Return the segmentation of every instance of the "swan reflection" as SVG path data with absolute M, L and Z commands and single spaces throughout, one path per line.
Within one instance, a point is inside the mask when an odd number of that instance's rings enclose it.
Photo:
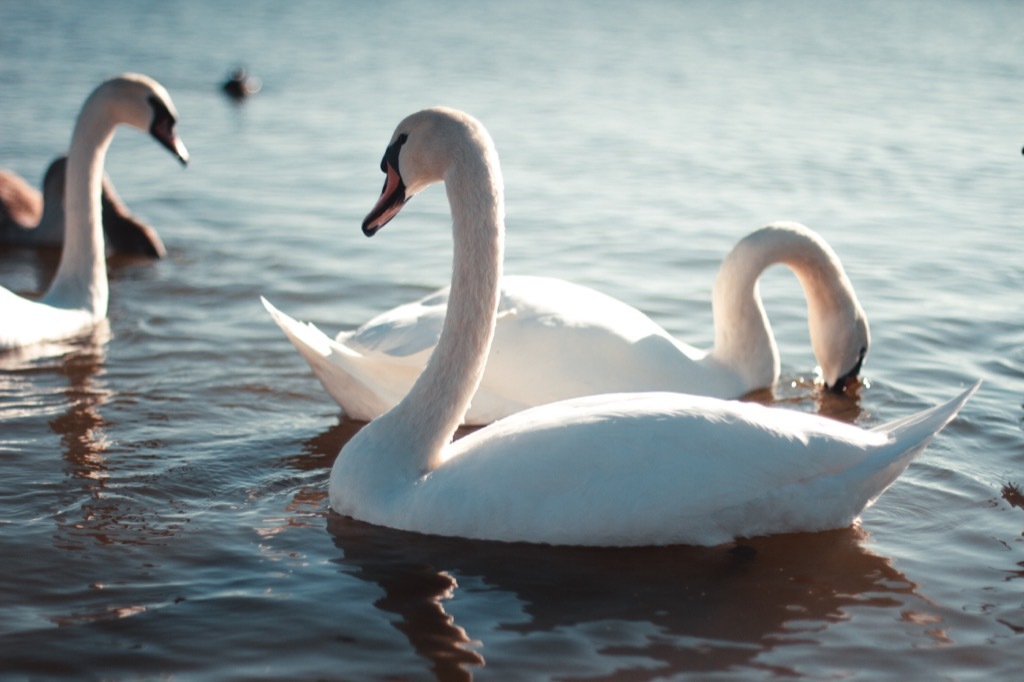
M 106 508 L 102 500 L 109 487 L 110 470 L 107 451 L 112 445 L 105 428 L 109 425 L 101 414 L 101 408 L 113 395 L 105 386 L 102 376 L 106 357 L 106 344 L 110 337 L 109 326 L 104 323 L 92 334 L 82 339 L 34 345 L 1 354 L 0 361 L 5 388 L 17 388 L 17 404 L 6 412 L 7 416 L 24 418 L 28 424 L 44 416 L 52 432 L 59 437 L 65 485 L 60 488 L 59 511 L 55 518 L 59 531 L 55 539 L 58 546 L 64 549 L 82 549 L 84 537 L 91 537 L 103 545 L 114 541 L 107 532 L 122 525 Z
M 149 507 L 146 490 L 137 486 L 138 480 L 132 467 L 120 467 L 116 458 L 117 443 L 108 435 L 111 424 L 103 414 L 104 408 L 117 394 L 108 387 L 105 377 L 107 344 L 111 337 L 108 323 L 103 322 L 92 334 L 79 339 L 35 345 L 0 354 L 0 395 L 5 439 L 30 439 L 41 442 L 40 426 L 45 424 L 58 439 L 59 462 L 56 454 L 41 470 L 61 471 L 62 475 L 54 487 L 56 508 L 53 518 L 57 528 L 52 541 L 60 550 L 82 550 L 92 545 L 133 545 L 144 544 L 175 534 L 179 527 L 153 521 L 154 511 Z
M 571 548 L 485 542 L 427 536 L 373 526 L 331 513 L 327 526 L 343 556 L 336 560 L 345 573 L 380 586 L 384 593 L 374 606 L 400 618 L 395 624 L 440 679 L 470 679 L 474 670 L 486 666 L 491 673 L 532 671 L 538 674 L 596 676 L 642 670 L 659 675 L 765 666 L 758 658 L 788 643 L 813 639 L 831 624 L 851 618 L 850 608 L 877 608 L 912 615 L 925 637 L 941 632 L 937 619 L 915 595 L 915 585 L 883 558 L 864 548 L 866 534 L 859 529 L 757 538 L 718 548 L 671 547 L 628 549 Z
M 775 406 L 817 414 L 850 424 L 856 424 L 862 413 L 861 392 L 871 385 L 864 379 L 848 383 L 842 393 L 825 388 L 817 378 L 798 375 L 788 375 L 784 373 L 775 387 L 751 392 L 742 397 L 742 400 L 757 402 L 767 406 Z

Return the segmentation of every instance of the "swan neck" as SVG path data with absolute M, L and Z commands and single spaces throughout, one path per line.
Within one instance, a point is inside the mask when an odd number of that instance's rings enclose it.
M 764 249 L 746 248 L 742 240 L 724 259 L 716 278 L 712 298 L 712 305 L 715 339 L 711 356 L 739 373 L 744 384 L 750 386 L 766 386 L 774 382 L 779 372 L 780 361 L 773 333 L 761 298 L 758 281 L 765 269 L 777 261 Z
M 462 421 L 480 382 L 494 332 L 502 267 L 504 219 L 502 180 L 493 147 L 487 145 L 481 155 L 466 155 L 450 168 L 444 179 L 453 219 L 454 251 L 452 281 L 446 315 L 438 343 L 423 372 L 408 394 L 391 413 L 381 418 L 406 441 L 412 464 L 419 473 L 430 471 L 444 461 L 445 449 Z
M 101 187 L 105 157 L 114 133 L 114 124 L 94 93 L 86 102 L 76 122 L 68 156 L 64 195 L 64 244 L 58 269 L 53 282 L 44 299 L 47 303 L 60 307 L 87 309 L 99 318 L 106 315 L 108 293 L 101 202 Z
M 724 260 L 716 281 L 713 297 L 713 309 L 715 329 L 715 354 L 747 368 L 748 373 L 764 372 L 770 362 L 775 368 L 769 384 L 777 378 L 779 363 L 778 351 L 758 288 L 758 280 L 766 269 L 775 264 L 784 264 L 792 270 L 800 282 L 808 307 L 808 321 L 816 356 L 822 361 L 823 326 L 845 309 L 856 307 L 851 286 L 835 253 L 821 238 L 807 228 L 795 223 L 777 223 L 755 231 L 740 241 Z

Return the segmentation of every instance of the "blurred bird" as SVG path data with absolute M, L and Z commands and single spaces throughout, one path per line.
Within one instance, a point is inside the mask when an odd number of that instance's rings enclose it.
M 240 66 L 234 70 L 229 78 L 223 83 L 222 88 L 225 93 L 230 97 L 236 100 L 242 100 L 259 92 L 262 86 L 262 82 L 259 78 L 249 75 L 247 71 L 244 67 Z
M 65 222 L 63 201 L 67 158 L 61 155 L 51 163 L 44 176 L 42 193 L 29 185 L 23 178 L 9 171 L 0 170 L 0 244 L 28 247 L 61 247 L 64 242 Z M 108 254 L 138 255 L 161 259 L 166 253 L 165 246 L 154 228 L 142 222 L 132 215 L 118 195 L 108 176 L 104 174 L 102 184 L 102 219 Z

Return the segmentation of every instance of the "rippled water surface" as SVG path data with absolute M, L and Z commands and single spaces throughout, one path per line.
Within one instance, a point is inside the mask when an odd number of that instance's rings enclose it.
M 1011 679 L 1024 667 L 1024 502 L 1009 485 L 1024 482 L 1024 157 L 1024 57 L 1020 3 L 560 2 L 442 2 L 0 3 L 0 165 L 37 183 L 51 158 L 66 149 L 76 111 L 94 84 L 117 71 L 145 71 L 165 84 L 181 113 L 180 132 L 194 158 L 185 171 L 146 136 L 124 129 L 111 147 L 106 168 L 130 208 L 157 228 L 170 250 L 163 262 L 113 259 L 109 326 L 85 341 L 0 360 L 0 675 L 12 679 L 823 679 Z M 507 272 L 559 275 L 630 301 L 695 346 L 712 343 L 710 292 L 717 265 L 736 239 L 772 219 L 798 220 L 819 231 L 840 254 L 872 324 L 873 344 L 859 393 L 836 399 L 816 389 L 802 292 L 784 267 L 765 274 L 762 288 L 783 356 L 783 382 L 760 400 L 870 426 L 911 413 L 984 378 L 981 392 L 853 529 L 757 539 L 711 549 L 573 550 L 429 538 L 367 526 L 329 513 L 325 492 L 332 458 L 360 425 L 346 420 L 263 310 L 258 295 L 332 333 L 446 283 L 451 259 L 447 204 L 439 187 L 425 193 L 376 239 L 365 240 L 358 226 L 380 192 L 379 160 L 396 123 L 409 112 L 438 103 L 465 109 L 484 122 L 497 142 L 508 190 Z M 0 248 L 0 284 L 24 293 L 43 290 L 56 265 L 55 255 Z M 263 79 L 263 91 L 240 106 L 222 97 L 218 83 L 241 61 Z

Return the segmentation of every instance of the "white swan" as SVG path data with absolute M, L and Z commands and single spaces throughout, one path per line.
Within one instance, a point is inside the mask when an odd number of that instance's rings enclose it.
M 395 216 L 409 198 L 433 183 L 444 181 L 453 215 L 454 261 L 450 300 L 439 342 L 422 374 L 398 406 L 365 426 L 341 450 L 330 473 L 329 494 L 332 510 L 370 523 L 417 532 L 481 539 L 579 545 L 717 544 L 739 536 L 826 529 L 848 525 L 891 484 L 942 427 L 952 419 L 977 386 L 945 404 L 868 431 L 814 415 L 713 398 L 661 392 L 589 396 L 531 408 L 451 442 L 481 376 L 495 324 L 503 250 L 503 186 L 496 152 L 487 131 L 470 116 L 450 109 L 431 109 L 411 115 L 400 124 L 381 163 L 387 177 L 382 195 L 362 226 L 370 236 Z
M 65 197 L 66 232 L 61 258 L 54 280 L 40 301 L 28 300 L 0 286 L 0 351 L 42 342 L 68 338 L 87 332 L 107 316 L 108 290 L 101 211 L 101 183 L 105 156 L 116 126 L 122 123 L 147 131 L 185 164 L 188 158 L 187 150 L 175 132 L 177 115 L 170 97 L 160 84 L 144 75 L 125 74 L 101 83 L 85 101 L 75 126 L 68 158 Z
M 713 290 L 715 344 L 708 352 L 681 342 L 636 308 L 589 288 L 548 277 L 506 276 L 501 279 L 497 327 L 483 377 L 464 420 L 471 425 L 486 424 L 532 406 L 597 393 L 667 390 L 723 398 L 737 398 L 753 390 L 774 386 L 780 374 L 779 352 L 759 293 L 758 278 L 768 266 L 783 262 L 797 274 L 807 298 L 810 336 L 826 385 L 840 390 L 857 377 L 870 343 L 866 317 L 837 255 L 819 235 L 800 224 L 779 222 L 755 231 L 741 240 L 724 259 Z M 437 342 L 448 301 L 448 287 L 421 299 L 385 312 L 354 331 L 341 333 L 333 341 L 311 324 L 303 324 L 272 308 L 268 308 L 280 327 L 304 357 L 325 389 L 352 419 L 371 420 L 392 407 L 408 392 Z
M 64 241 L 65 225 L 63 204 L 67 162 L 66 156 L 59 156 L 51 163 L 44 176 L 42 194 L 14 173 L 0 170 L 0 243 L 25 247 L 61 247 Z M 102 220 L 107 253 L 138 255 L 161 259 L 166 253 L 166 249 L 155 229 L 132 215 L 120 198 L 108 176 L 104 173 L 101 192 Z

